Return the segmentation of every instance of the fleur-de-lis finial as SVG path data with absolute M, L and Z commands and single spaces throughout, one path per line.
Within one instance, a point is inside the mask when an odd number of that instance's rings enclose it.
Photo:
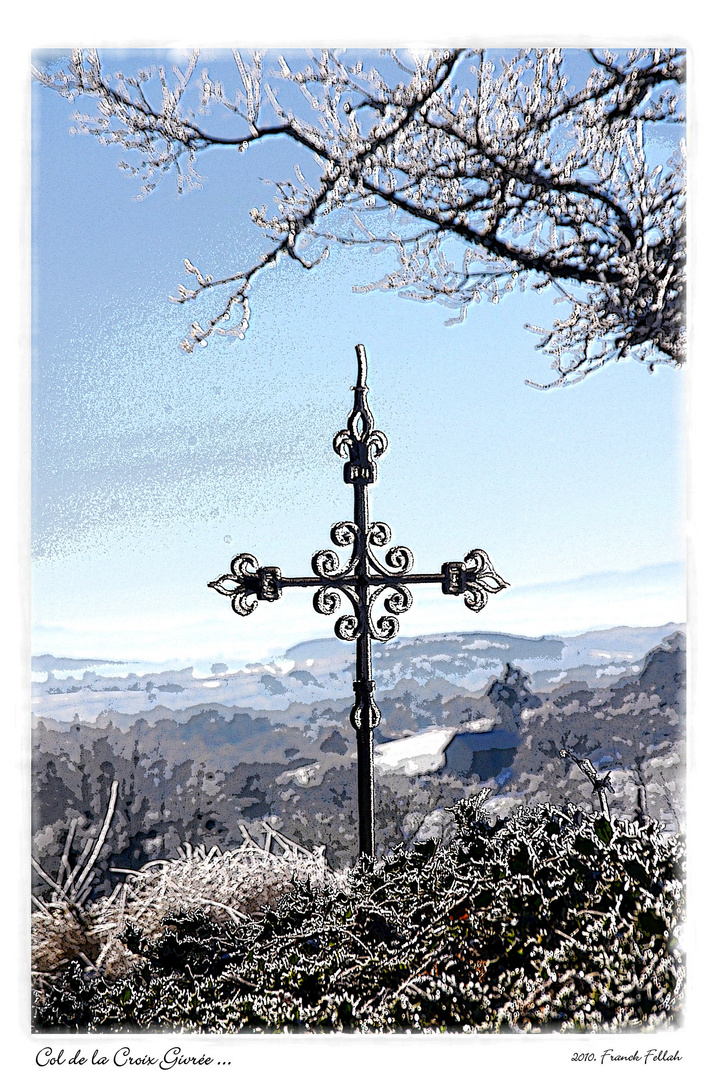
M 347 484 L 375 482 L 377 474 L 376 459 L 388 449 L 388 440 L 385 434 L 374 427 L 374 418 L 368 404 L 368 387 L 366 381 L 367 364 L 365 348 L 360 343 L 356 348 L 358 370 L 357 381 L 354 387 L 354 404 L 348 418 L 347 427 L 336 434 L 333 441 L 334 450 L 340 456 L 350 458 L 344 469 L 344 479 Z

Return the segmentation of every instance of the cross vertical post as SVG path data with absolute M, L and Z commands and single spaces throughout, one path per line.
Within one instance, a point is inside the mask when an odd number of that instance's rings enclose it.
M 344 567 L 334 549 L 316 552 L 311 561 L 314 577 L 284 577 L 277 566 L 260 566 L 255 556 L 245 553 L 235 556 L 230 565 L 230 572 L 207 584 L 230 599 L 235 613 L 246 616 L 256 609 L 259 600 L 277 601 L 286 587 L 316 587 L 313 603 L 317 612 L 328 615 L 337 613 L 344 597 L 348 600 L 354 613 L 341 615 L 335 624 L 335 635 L 346 642 L 356 641 L 354 700 L 349 719 L 357 734 L 359 845 L 359 856 L 375 859 L 373 739 L 381 714 L 374 697 L 375 686 L 372 669 L 372 639 L 387 643 L 400 631 L 397 615 L 407 612 L 413 603 L 408 584 L 441 584 L 444 595 L 463 595 L 466 606 L 480 612 L 489 598 L 509 585 L 495 571 L 487 553 L 481 549 L 472 549 L 462 561 L 445 562 L 438 574 L 412 574 L 413 556 L 409 548 L 399 545 L 388 550 L 383 564 L 371 547 L 384 547 L 391 539 L 390 527 L 383 522 L 371 522 L 368 486 L 377 480 L 377 459 L 389 448 L 385 434 L 374 427 L 374 419 L 368 405 L 367 362 L 364 345 L 356 345 L 358 375 L 346 428 L 334 435 L 334 452 L 348 459 L 344 466 L 344 482 L 354 488 L 354 520 L 335 523 L 329 533 L 334 545 L 353 548 Z M 385 592 L 384 607 L 388 614 L 375 618 L 373 607 L 380 594 Z
M 367 541 L 369 525 L 369 500 L 368 485 L 376 479 L 376 465 L 372 459 L 372 451 L 382 453 L 388 444 L 376 439 L 370 441 L 365 437 L 373 432 L 373 418 L 367 403 L 366 356 L 363 344 L 356 348 L 358 373 L 353 410 L 349 418 L 347 445 L 350 459 L 344 470 L 344 481 L 354 486 L 354 520 L 357 527 L 357 535 L 361 540 L 356 572 L 358 580 L 359 611 L 368 613 L 370 600 L 369 565 L 367 555 Z M 373 752 L 374 730 L 382 717 L 374 699 L 374 682 L 372 678 L 372 651 L 369 621 L 365 614 L 361 620 L 356 647 L 356 678 L 354 682 L 355 702 L 349 718 L 357 733 L 359 853 L 373 859 L 375 854 L 374 825 L 374 771 Z

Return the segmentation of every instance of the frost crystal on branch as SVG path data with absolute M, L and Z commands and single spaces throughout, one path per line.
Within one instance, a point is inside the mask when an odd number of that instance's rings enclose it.
M 370 252 L 394 251 L 397 266 L 382 278 L 356 288 L 391 290 L 408 299 L 439 302 L 453 312 L 447 322 L 463 321 L 471 304 L 486 298 L 496 303 L 515 288 L 553 288 L 565 313 L 546 328 L 533 328 L 556 373 L 549 386 L 577 381 L 611 360 L 630 356 L 648 363 L 678 366 L 685 360 L 685 168 L 683 143 L 671 138 L 680 123 L 686 56 L 676 48 L 618 51 L 535 49 L 509 52 L 459 49 L 416 53 L 395 50 L 362 54 L 326 50 L 269 58 L 259 52 L 234 51 L 234 85 L 199 67 L 199 52 L 189 55 L 185 67 L 108 75 L 96 51 L 75 51 L 67 64 L 34 72 L 37 79 L 70 100 L 93 99 L 95 114 L 76 114 L 75 129 L 125 149 L 134 161 L 123 165 L 141 181 L 140 197 L 151 193 L 167 172 L 174 171 L 180 191 L 200 185 L 195 166 L 198 154 L 212 146 L 248 151 L 263 139 L 281 139 L 294 162 L 277 186 L 273 210 L 256 207 L 250 217 L 266 239 L 262 255 L 226 275 L 211 277 L 186 260 L 193 286 L 180 285 L 173 300 L 186 304 L 211 291 L 223 298 L 203 327 L 195 321 L 182 346 L 188 353 L 215 333 L 243 337 L 251 320 L 248 294 L 252 280 L 285 255 L 309 270 L 337 247 L 366 247 Z M 196 110 L 187 102 L 196 93 Z

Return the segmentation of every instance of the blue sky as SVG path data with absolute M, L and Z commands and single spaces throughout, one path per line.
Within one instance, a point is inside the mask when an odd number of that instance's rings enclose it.
M 249 206 L 271 201 L 272 191 L 256 179 L 282 171 L 276 146 L 258 156 L 212 151 L 198 159 L 204 188 L 179 197 L 170 177 L 144 202 L 134 200 L 139 185 L 115 167 L 114 154 L 87 137 L 69 136 L 71 105 L 36 85 L 33 92 L 33 468 L 35 653 L 164 659 L 198 656 L 258 658 L 303 638 L 331 635 L 332 621 L 313 613 L 309 592 L 289 597 L 241 621 L 205 582 L 226 571 L 235 552 L 249 551 L 288 574 L 307 573 L 312 552 L 329 544 L 329 525 L 351 515 L 351 494 L 330 444 L 346 420 L 355 372 L 354 345 L 363 341 L 369 356 L 370 399 L 377 424 L 390 438 L 372 497 L 375 518 L 389 522 L 395 541 L 412 547 L 418 570 L 430 571 L 480 545 L 514 589 L 494 599 L 479 617 L 428 587 L 416 590 L 414 609 L 401 620 L 403 633 L 480 628 L 530 633 L 573 632 L 617 623 L 648 624 L 685 618 L 681 566 L 684 556 L 684 374 L 659 367 L 653 375 L 636 362 L 613 365 L 572 388 L 539 392 L 523 382 L 549 380 L 549 362 L 523 324 L 550 322 L 555 312 L 550 296 L 524 295 L 474 307 L 462 325 L 446 328 L 446 310 L 378 292 L 357 295 L 351 287 L 379 278 L 391 263 L 380 257 L 338 252 L 311 274 L 286 264 L 265 274 L 253 289 L 252 325 L 244 343 L 217 340 L 188 357 L 178 348 L 196 311 L 167 302 L 184 278 L 184 257 L 215 275 L 243 263 L 259 241 L 247 216 Z

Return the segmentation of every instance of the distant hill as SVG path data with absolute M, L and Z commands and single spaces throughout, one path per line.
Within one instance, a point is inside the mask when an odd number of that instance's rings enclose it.
M 80 658 L 58 657 L 51 654 L 43 654 L 31 656 L 31 670 L 36 672 L 71 671 L 92 665 L 102 666 L 121 665 L 122 661 L 94 658 Z
M 333 637 L 300 643 L 270 664 L 249 664 L 237 670 L 221 670 L 225 665 L 215 663 L 211 677 L 196 677 L 193 667 L 140 674 L 101 673 L 107 662 L 46 656 L 33 658 L 33 671 L 47 674 L 46 681 L 33 681 L 32 710 L 35 716 L 64 723 L 90 723 L 110 714 L 117 725 L 155 708 L 154 717 L 172 715 L 181 718 L 200 706 L 227 709 L 238 707 L 270 712 L 296 710 L 301 717 L 303 706 L 318 707 L 350 700 L 354 659 L 353 648 Z M 374 673 L 378 696 L 407 691 L 423 698 L 460 692 L 481 693 L 508 661 L 530 675 L 534 690 L 549 690 L 565 680 L 582 680 L 593 686 L 602 686 L 636 673 L 645 654 L 669 635 L 685 627 L 672 623 L 655 628 L 618 627 L 570 637 L 546 636 L 535 638 L 492 632 L 440 634 L 402 638 L 374 648 Z
M 149 858 L 171 855 L 184 842 L 232 846 L 241 842 L 241 829 L 267 820 L 308 848 L 323 843 L 335 864 L 353 860 L 356 847 L 356 743 L 348 722 L 350 663 L 339 642 L 310 642 L 296 648 L 278 663 L 196 680 L 191 670 L 110 679 L 91 674 L 37 684 L 33 738 L 33 822 L 36 850 L 44 866 L 60 859 L 70 821 L 78 819 L 77 844 L 102 818 L 113 779 L 121 785 L 110 837 L 113 866 L 136 866 Z M 403 841 L 445 835 L 453 819 L 444 808 L 488 786 L 488 812 L 503 816 L 516 806 L 549 801 L 595 808 L 591 784 L 571 759 L 560 758 L 562 748 L 589 759 L 600 773 L 611 772 L 613 812 L 627 816 L 649 812 L 671 830 L 682 821 L 685 752 L 685 634 L 671 628 L 620 628 L 570 639 L 453 634 L 407 639 L 378 649 L 377 678 L 382 721 L 376 732 L 378 848 L 381 852 Z M 636 651 L 645 641 L 654 643 L 642 657 Z M 552 673 L 535 685 L 540 672 Z

